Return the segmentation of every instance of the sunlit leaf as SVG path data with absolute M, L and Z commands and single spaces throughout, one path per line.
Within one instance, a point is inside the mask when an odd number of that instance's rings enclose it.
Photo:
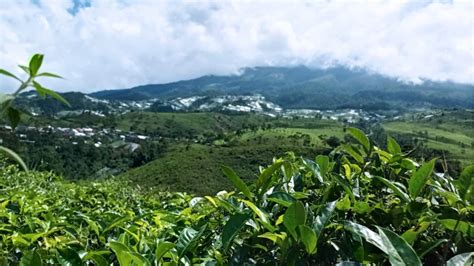
M 368 228 L 362 225 L 356 223 L 350 222 L 346 222 L 345 225 L 347 229 L 359 236 L 365 239 L 367 242 L 372 244 L 380 249 L 385 253 L 387 254 L 388 250 L 387 248 L 382 240 L 381 236 Z
M 389 188 L 391 189 L 391 191 L 401 198 L 403 200 L 406 202 L 410 202 L 410 198 L 407 193 L 405 193 L 402 189 L 397 186 L 391 181 L 379 176 L 375 176 L 375 178 L 379 180 L 383 183 Z
M 329 157 L 324 155 L 319 155 L 317 156 L 316 157 L 315 162 L 318 164 L 320 172 L 321 178 L 324 180 L 327 173 L 329 169 Z
M 306 225 L 298 225 L 297 228 L 298 236 L 300 240 L 304 245 L 307 253 L 311 254 L 315 253 L 316 249 L 317 239 L 316 233 L 311 228 Z
M 370 141 L 363 131 L 359 130 L 361 129 L 353 128 L 352 127 L 347 129 L 351 135 L 353 137 L 364 147 L 366 151 L 369 151 L 370 149 Z
M 401 149 L 398 143 L 392 137 L 388 136 L 387 137 L 387 149 L 390 153 L 396 155 L 394 154 L 399 154 L 401 153 Z
M 410 195 L 413 199 L 417 197 L 423 188 L 430 177 L 433 171 L 436 160 L 436 158 L 424 164 L 416 171 L 411 175 L 409 182 L 408 190 Z
M 133 262 L 136 265 L 145 265 L 143 266 L 151 265 L 149 261 L 139 253 L 133 251 L 122 243 L 116 241 L 112 241 L 108 243 L 109 247 L 113 250 L 121 266 L 122 265 L 132 265 Z
M 279 160 L 275 162 L 271 165 L 271 166 L 263 170 L 258 179 L 257 180 L 256 185 L 257 189 L 264 187 L 263 188 L 262 190 L 265 191 L 265 186 L 269 181 L 269 180 L 275 171 L 279 169 L 283 163 L 283 160 Z
M 228 177 L 235 187 L 243 193 L 247 198 L 252 199 L 253 196 L 250 190 L 247 186 L 234 171 L 230 168 L 226 166 L 222 166 L 221 168 L 224 174 Z
M 259 208 L 253 203 L 249 201 L 245 200 L 243 200 L 241 201 L 245 204 L 255 213 L 262 223 L 268 230 L 273 231 L 276 229 L 272 226 L 267 213 L 263 211 Z
M 275 192 L 268 196 L 267 200 L 270 201 L 274 202 L 283 206 L 288 207 L 296 201 L 296 199 L 292 196 L 289 194 L 285 192 L 282 192 L 278 191 L 280 192 Z
M 474 264 L 474 252 L 471 252 L 467 253 L 463 253 L 455 256 L 446 262 L 446 266 L 470 266 Z
M 35 56 L 34 54 L 30 60 L 29 65 L 30 76 L 35 76 L 38 72 L 39 68 L 41 67 L 44 56 L 41 54 L 35 54 Z
M 0 69 L 0 74 L 11 77 L 19 81 L 19 82 L 23 82 L 23 81 L 13 74 L 3 69 Z

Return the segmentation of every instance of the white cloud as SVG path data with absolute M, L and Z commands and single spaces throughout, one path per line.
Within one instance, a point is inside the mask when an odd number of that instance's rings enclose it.
M 14 69 L 17 63 L 24 63 L 31 54 L 38 52 L 45 54 L 45 70 L 62 74 L 67 80 L 44 82 L 56 89 L 90 91 L 115 88 L 124 88 L 142 84 L 167 82 L 195 77 L 206 74 L 223 74 L 236 73 L 238 69 L 246 66 L 303 64 L 311 66 L 338 64 L 368 68 L 373 71 L 407 80 L 417 81 L 421 79 L 450 80 L 466 83 L 474 83 L 474 5 L 472 1 L 435 2 L 423 1 L 274 1 L 189 1 L 185 2 L 169 1 L 92 0 L 89 7 L 78 9 L 74 15 L 69 12 L 74 6 L 73 0 L 0 0 L 0 68 Z M 0 91 L 10 91 L 15 84 L 4 78 L 0 78 Z

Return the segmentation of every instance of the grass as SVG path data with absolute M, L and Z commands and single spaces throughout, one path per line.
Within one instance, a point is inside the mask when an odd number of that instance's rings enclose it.
M 424 140 L 429 148 L 445 151 L 453 159 L 459 160 L 463 166 L 474 163 L 474 147 L 472 146 L 474 143 L 474 131 L 472 125 L 472 116 L 466 116 L 459 118 L 456 113 L 452 115 L 448 114 L 428 120 L 398 121 L 384 123 L 383 126 L 388 133 L 394 135 L 406 135 Z
M 292 136 L 299 137 L 305 135 L 309 136 L 311 145 L 321 145 L 323 144 L 320 136 L 328 136 L 326 137 L 334 136 L 339 138 L 343 138 L 345 134 L 341 125 L 335 124 L 329 127 L 315 128 L 278 128 L 267 130 L 259 130 L 256 132 L 246 132 L 240 137 L 240 141 L 254 140 L 254 141 L 260 137 L 267 139 L 272 138 L 280 138 L 282 137 L 287 138 Z
M 271 163 L 273 158 L 283 155 L 288 151 L 293 151 L 297 154 L 312 158 L 318 154 L 326 152 L 328 150 L 320 146 L 306 146 L 301 143 L 297 144 L 293 143 L 286 139 L 276 142 L 276 139 L 265 139 L 260 144 L 250 143 L 247 145 L 229 146 L 225 144 L 214 146 L 197 144 L 185 145 L 177 145 L 170 150 L 162 157 L 143 166 L 130 170 L 121 176 L 130 179 L 143 186 L 151 187 L 155 187 L 159 190 L 174 191 L 184 191 L 201 195 L 213 193 L 226 189 L 231 189 L 232 185 L 222 173 L 220 169 L 222 165 L 228 166 L 235 170 L 243 179 L 248 182 L 256 177 L 255 173 L 257 173 L 259 165 L 267 165 Z

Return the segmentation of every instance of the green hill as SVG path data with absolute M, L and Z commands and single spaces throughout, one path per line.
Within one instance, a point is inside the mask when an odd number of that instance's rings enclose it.
M 131 180 L 135 183 L 145 187 L 153 187 L 157 190 L 172 191 L 185 191 L 196 194 L 203 195 L 215 193 L 221 190 L 228 190 L 232 188 L 231 182 L 224 176 L 220 170 L 221 165 L 226 165 L 233 168 L 244 180 L 248 182 L 256 178 L 255 174 L 259 165 L 266 165 L 270 164 L 275 156 L 282 156 L 288 151 L 294 151 L 302 155 L 309 157 L 313 157 L 317 154 L 327 152 L 327 148 L 316 146 L 304 146 L 302 142 L 298 145 L 285 140 L 283 141 L 271 140 L 266 140 L 260 144 L 254 143 L 238 146 L 227 146 L 223 145 L 211 146 L 197 144 L 183 145 L 179 145 L 168 151 L 160 158 L 137 168 L 132 169 L 119 176 Z

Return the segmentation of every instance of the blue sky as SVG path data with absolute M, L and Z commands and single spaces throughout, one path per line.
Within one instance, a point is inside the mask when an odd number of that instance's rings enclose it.
M 45 53 L 45 69 L 66 76 L 66 80 L 48 81 L 44 84 L 63 91 L 71 90 L 90 91 L 117 88 L 125 88 L 143 84 L 168 82 L 211 74 L 234 74 L 244 67 L 271 65 L 285 66 L 302 64 L 312 67 L 325 67 L 335 65 L 359 67 L 414 83 L 426 79 L 474 83 L 474 1 L 444 1 L 406 0 L 390 1 L 382 0 L 364 1 L 244 1 L 102 0 L 0 0 L 0 68 L 15 69 L 18 63 L 24 63 L 32 53 Z M 11 91 L 16 84 L 4 78 L 0 78 L 0 91 Z

